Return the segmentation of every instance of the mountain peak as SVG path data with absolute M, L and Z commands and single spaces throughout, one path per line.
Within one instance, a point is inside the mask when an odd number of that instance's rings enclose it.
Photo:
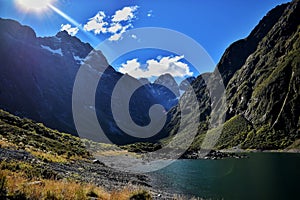
M 259 23 L 249 35 L 247 38 L 239 40 L 230 45 L 226 50 L 217 66 L 217 68 L 221 75 L 225 86 L 225 88 L 235 72 L 240 69 L 245 62 L 248 57 L 256 50 L 259 43 L 268 33 L 272 28 L 279 20 L 282 15 L 289 4 L 283 4 L 278 6 L 268 12 L 266 16 L 262 18 Z
M 161 75 L 154 81 L 154 85 L 155 84 L 163 85 L 167 87 L 178 97 L 180 96 L 179 89 L 179 87 L 173 76 L 168 73 Z
M 10 19 L 6 19 L 0 18 L 0 34 L 7 34 L 14 38 L 18 40 L 30 40 L 31 42 L 35 40 L 36 36 L 36 34 L 32 28 L 28 26 L 22 25 L 18 22 L 14 20 Z
M 56 35 L 56 37 L 61 38 L 65 38 L 74 37 L 70 35 L 66 32 L 68 31 L 59 31 Z

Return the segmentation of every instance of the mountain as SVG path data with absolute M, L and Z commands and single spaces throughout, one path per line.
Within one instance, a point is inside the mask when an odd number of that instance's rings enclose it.
M 179 84 L 179 89 L 183 91 L 185 91 L 189 88 L 187 87 L 192 84 L 192 82 L 197 78 L 193 77 L 189 77 L 185 79 Z
M 13 20 L 7 19 L 0 19 L 0 58 L 1 62 L 0 67 L 0 108 L 22 117 L 26 117 L 45 124 L 51 128 L 77 135 L 77 131 L 74 124 L 72 112 L 72 100 L 73 88 L 76 76 L 81 66 L 86 70 L 89 82 L 96 81 L 101 74 L 95 97 L 96 101 L 95 106 L 90 102 L 85 102 L 82 106 L 82 117 L 89 128 L 89 119 L 85 118 L 87 113 L 91 111 L 96 111 L 98 120 L 103 130 L 114 143 L 122 144 L 141 140 L 130 136 L 120 129 L 113 115 L 111 102 L 114 89 L 119 80 L 126 79 L 127 83 L 122 85 L 121 92 L 115 97 L 113 106 L 121 109 L 126 106 L 126 103 L 130 104 L 130 117 L 137 125 L 144 126 L 150 123 L 150 118 L 148 112 L 150 107 L 155 104 L 160 104 L 164 106 L 164 110 L 158 111 L 163 114 L 177 104 L 176 96 L 167 88 L 154 83 L 151 87 L 145 86 L 138 80 L 127 75 L 124 75 L 114 70 L 107 62 L 104 55 L 99 50 L 95 50 L 87 43 L 81 42 L 78 38 L 70 36 L 65 31 L 57 33 L 54 37 L 37 37 L 34 31 L 29 26 L 24 26 Z M 128 93 L 129 87 L 139 88 L 132 95 L 129 102 L 124 102 L 123 99 Z M 123 125 L 130 131 L 132 129 L 126 124 Z M 85 98 L 87 94 L 81 94 L 81 97 Z M 89 84 L 87 80 L 84 84 Z M 88 89 L 90 85 L 85 85 Z
M 164 107 L 168 108 L 166 109 L 168 110 L 177 105 L 178 103 L 178 98 L 180 95 L 179 91 L 179 87 L 177 83 L 173 77 L 169 74 L 162 74 L 156 79 L 152 85 L 152 87 L 158 88 L 155 90 L 151 90 L 153 95 L 160 99 L 161 102 L 164 102 Z
M 148 92 L 152 94 L 155 98 L 157 98 L 161 105 L 162 104 L 166 110 L 166 111 L 170 110 L 170 109 L 178 104 L 178 99 L 180 95 L 179 88 L 179 87 L 173 76 L 167 73 L 168 74 L 163 74 L 158 77 L 152 84 L 148 79 L 144 78 L 139 79 L 140 82 L 147 88 Z
M 163 74 L 158 77 L 154 82 L 154 84 L 158 84 L 163 85 L 170 89 L 178 98 L 180 94 L 179 95 L 179 91 L 178 84 L 177 83 L 171 75 L 167 73 L 168 74 Z
M 180 100 L 193 107 L 194 102 L 190 101 L 188 97 L 193 92 L 195 92 L 200 106 L 199 110 L 191 110 L 193 116 L 200 111 L 200 117 L 197 124 L 198 134 L 193 143 L 191 149 L 200 149 L 205 133 L 211 136 L 215 134 L 219 128 L 223 128 L 219 139 L 215 147 L 221 149 L 234 147 L 258 149 L 283 149 L 295 141 L 300 138 L 300 111 L 299 99 L 300 93 L 300 72 L 299 68 L 300 64 L 300 1 L 296 0 L 292 2 L 277 6 L 266 15 L 253 30 L 247 38 L 235 42 L 227 48 L 216 68 L 214 72 L 202 74 L 192 82 L 193 91 L 188 91 L 184 93 Z M 225 89 L 226 97 L 219 99 L 211 99 L 210 95 L 218 90 L 208 91 L 207 84 L 212 84 L 219 72 L 222 76 Z M 215 127 L 211 127 L 209 122 L 212 111 L 212 105 L 220 105 L 226 101 L 226 106 L 221 113 L 224 115 L 225 122 L 223 126 Z M 177 134 L 181 112 L 178 107 L 173 107 L 169 113 L 171 118 L 164 131 L 171 136 Z

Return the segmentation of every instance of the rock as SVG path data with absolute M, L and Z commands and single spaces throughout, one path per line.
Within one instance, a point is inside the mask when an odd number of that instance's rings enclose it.
M 227 153 L 222 152 L 214 150 L 210 150 L 209 152 L 205 152 L 203 149 L 203 152 L 199 151 L 196 152 L 192 151 L 188 151 L 183 154 L 180 158 L 181 159 L 203 159 L 207 160 L 208 159 L 215 160 L 227 158 L 234 158 L 238 159 L 243 158 L 247 158 L 248 156 L 243 154 Z
M 45 185 L 44 182 L 40 181 L 36 181 L 32 182 L 26 183 L 26 185 L 38 185 L 42 186 Z
M 185 79 L 180 83 L 179 88 L 180 90 L 185 91 L 189 88 L 192 83 L 196 78 L 194 77 L 189 77 Z
M 91 162 L 94 164 L 98 164 L 104 166 L 105 166 L 105 164 L 97 159 L 95 159 Z
M 178 97 L 180 96 L 179 89 L 179 87 L 177 83 L 173 77 L 169 74 L 164 74 L 160 76 L 154 81 L 154 84 L 162 85 L 166 87 L 170 90 Z

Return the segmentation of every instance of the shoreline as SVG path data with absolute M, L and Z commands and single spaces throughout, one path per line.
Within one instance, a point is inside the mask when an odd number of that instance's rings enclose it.
M 224 149 L 220 150 L 217 150 L 223 153 L 300 153 L 300 149 L 291 149 L 275 150 L 266 150 L 250 149 Z

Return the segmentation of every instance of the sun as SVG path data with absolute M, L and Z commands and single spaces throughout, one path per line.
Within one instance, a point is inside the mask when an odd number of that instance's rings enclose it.
M 48 9 L 49 8 L 49 4 L 53 3 L 56 0 L 15 0 L 17 7 L 26 12 L 38 12 L 36 13 L 42 12 Z

